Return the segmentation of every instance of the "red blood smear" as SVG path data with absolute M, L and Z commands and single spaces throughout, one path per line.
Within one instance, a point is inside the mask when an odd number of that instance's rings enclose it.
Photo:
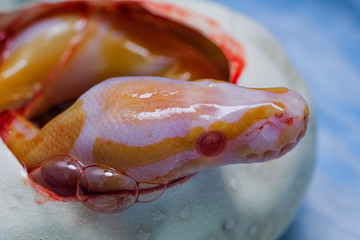
M 16 116 L 13 112 L 9 111 L 5 111 L 0 113 L 0 136 L 3 140 L 5 143 L 6 141 L 7 132 L 8 128 L 16 117 Z
M 243 48 L 242 48 L 241 44 L 231 37 L 225 34 L 214 34 L 210 36 L 218 45 L 221 49 L 225 55 L 229 62 L 230 70 L 230 82 L 234 84 L 237 84 L 237 80 L 238 82 L 240 76 L 246 65 Z

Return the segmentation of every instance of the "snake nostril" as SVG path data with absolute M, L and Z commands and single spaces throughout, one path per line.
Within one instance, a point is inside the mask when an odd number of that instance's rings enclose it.
M 288 118 L 285 120 L 285 122 L 286 124 L 290 126 L 294 123 L 294 118 L 292 117 Z
M 76 190 L 77 182 L 83 167 L 77 160 L 69 156 L 55 156 L 41 162 L 38 166 L 29 172 L 29 178 L 33 181 L 44 190 L 51 196 L 57 198 L 73 198 L 75 201 L 76 194 Z
M 279 112 L 275 114 L 275 117 L 279 119 L 283 117 L 285 115 L 283 113 Z

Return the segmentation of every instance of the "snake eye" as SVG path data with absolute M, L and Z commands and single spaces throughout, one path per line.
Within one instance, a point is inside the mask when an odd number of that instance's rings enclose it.
M 225 149 L 227 142 L 227 140 L 224 134 L 219 131 L 210 131 L 212 132 L 203 133 L 205 134 L 201 135 L 197 142 L 197 150 L 201 155 L 209 157 L 216 156 L 220 154 Z

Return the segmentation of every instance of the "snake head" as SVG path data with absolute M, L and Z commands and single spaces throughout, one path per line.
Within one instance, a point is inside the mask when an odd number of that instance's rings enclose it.
M 309 112 L 307 104 L 301 95 L 287 88 L 276 88 L 256 89 L 246 88 L 219 81 L 209 80 L 202 80 L 195 83 L 190 83 L 183 101 L 189 103 L 178 118 L 188 122 L 185 138 L 187 148 L 172 157 L 180 167 L 173 171 L 180 175 L 184 175 L 211 167 L 237 163 L 257 163 L 279 158 L 294 148 L 305 134 L 307 127 Z M 182 121 L 177 127 L 181 129 Z M 172 148 L 176 148 L 176 142 Z
M 98 85 L 80 99 L 90 119 L 97 119 L 85 123 L 85 127 L 92 129 L 79 136 L 78 147 L 83 153 L 79 154 L 79 159 L 86 159 L 85 164 L 106 164 L 127 174 L 140 182 L 163 184 L 210 167 L 234 163 L 245 163 L 262 162 L 282 156 L 293 148 L 305 134 L 308 116 L 308 109 L 305 101 L 300 95 L 286 88 L 258 89 L 250 89 L 219 81 L 205 80 L 192 82 L 176 81 L 164 78 L 149 77 L 114 78 Z M 88 140 L 92 139 L 90 145 L 84 145 Z

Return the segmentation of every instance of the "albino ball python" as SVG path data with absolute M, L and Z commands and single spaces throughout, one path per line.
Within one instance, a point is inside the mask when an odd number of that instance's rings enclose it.
M 156 199 L 169 187 L 185 181 L 195 173 L 204 169 L 228 164 L 261 162 L 279 157 L 291 150 L 305 134 L 308 120 L 308 110 L 305 100 L 298 94 L 285 88 L 257 89 L 244 88 L 227 82 L 237 78 L 241 66 L 232 53 L 218 46 L 196 31 L 150 11 L 158 4 L 135 2 L 99 2 L 75 1 L 41 5 L 23 10 L 16 16 L 11 16 L 2 27 L 0 79 L 0 136 L 19 161 L 27 169 L 30 178 L 38 188 L 53 198 L 60 200 L 80 201 L 93 210 L 106 213 L 112 213 L 125 210 L 135 202 L 148 202 Z M 71 106 L 62 112 L 64 103 Z M 159 77 L 147 77 L 142 75 L 163 76 Z M 196 81 L 178 81 L 201 79 Z

